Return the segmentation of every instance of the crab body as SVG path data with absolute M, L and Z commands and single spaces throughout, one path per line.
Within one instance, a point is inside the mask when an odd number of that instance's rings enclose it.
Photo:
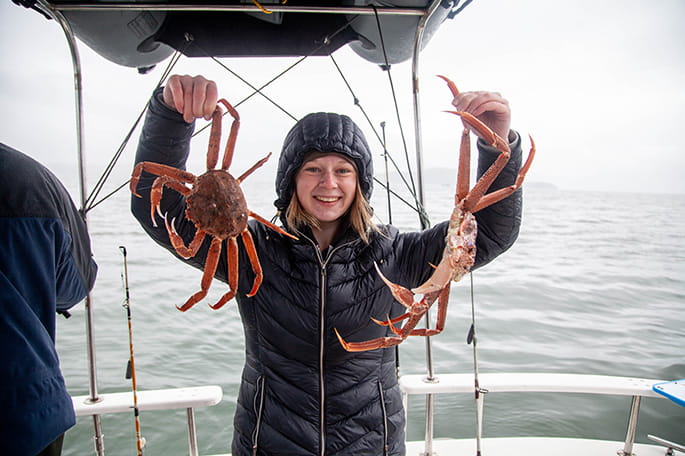
M 211 170 L 202 175 L 198 176 L 191 192 L 186 199 L 186 217 L 194 223 L 196 227 L 200 227 L 208 234 L 217 238 L 224 239 L 237 236 L 245 230 L 247 226 L 249 211 L 244 195 L 238 181 L 225 170 Z

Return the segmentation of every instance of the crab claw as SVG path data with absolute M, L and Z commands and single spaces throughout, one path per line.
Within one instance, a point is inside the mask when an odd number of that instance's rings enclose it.
M 381 272 L 378 264 L 374 262 L 374 265 L 380 277 L 383 281 L 389 288 L 392 294 L 395 299 L 406 307 L 411 307 L 414 301 L 414 294 L 410 290 L 406 288 L 396 284 L 388 280 Z
M 495 133 L 487 126 L 471 114 L 463 111 L 445 111 L 459 116 L 466 127 L 470 128 L 485 142 L 497 148 L 498 150 L 509 153 L 510 151 L 508 143 L 498 135 Z
M 395 334 L 399 336 L 401 334 L 399 329 L 393 325 L 394 321 L 388 316 L 386 321 L 376 320 L 378 319 L 372 318 L 370 319 L 380 326 L 386 326 Z M 405 318 L 406 318 L 407 313 L 405 316 L 399 318 L 398 320 L 400 321 Z
M 455 97 L 460 93 L 455 83 L 445 76 L 441 75 L 436 76 L 444 80 L 447 84 L 453 96 Z
M 351 351 L 351 345 L 343 339 L 339 332 L 338 332 L 337 328 L 334 328 L 334 331 L 340 343 L 346 351 Z

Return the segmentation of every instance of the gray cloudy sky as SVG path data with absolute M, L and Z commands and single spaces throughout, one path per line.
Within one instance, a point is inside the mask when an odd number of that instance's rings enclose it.
M 442 73 L 452 78 L 462 90 L 494 90 L 503 93 L 512 106 L 512 127 L 535 138 L 539 153 L 529 174 L 530 181 L 553 183 L 561 189 L 685 193 L 685 140 L 681 132 L 685 123 L 685 32 L 681 26 L 685 15 L 685 3 L 680 0 L 643 1 L 629 0 L 554 2 L 542 0 L 475 0 L 458 17 L 443 24 L 421 55 L 421 103 L 426 167 L 455 168 L 460 127 L 453 117 L 440 111 L 449 108 L 449 92 L 434 75 Z M 6 0 L 0 4 L 0 58 L 4 65 L 0 77 L 0 96 L 3 102 L 0 141 L 20 149 L 56 170 L 67 183 L 74 181 L 76 163 L 72 69 L 65 40 L 58 25 Z M 143 107 L 166 62 L 144 77 L 133 69 L 116 66 L 81 44 L 86 112 L 85 132 L 90 180 L 95 180 Z M 372 133 L 328 57 L 311 58 L 268 88 L 267 93 L 296 117 L 315 110 L 346 112 L 356 118 L 380 155 Z M 355 55 L 348 47 L 334 54 L 375 125 L 386 120 L 389 148 L 401 160 L 400 136 L 392 109 L 386 73 Z M 276 152 L 293 121 L 258 96 L 239 107 L 242 123 L 236 162 L 248 165 L 268 151 Z M 174 72 L 208 75 L 219 83 L 221 95 L 234 102 L 250 94 L 243 84 L 211 61 L 183 58 Z M 294 59 L 249 59 L 226 59 L 226 65 L 256 85 L 261 85 L 292 63 Z M 409 62 L 393 66 L 392 73 L 413 158 L 410 70 Z M 136 140 L 125 151 L 119 166 L 123 177 L 129 171 Z M 197 148 L 205 149 L 205 138 Z M 275 159 L 266 168 L 273 169 Z

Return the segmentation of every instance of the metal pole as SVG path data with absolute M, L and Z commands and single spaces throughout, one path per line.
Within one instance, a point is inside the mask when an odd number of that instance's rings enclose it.
M 427 229 L 429 223 L 424 214 L 423 209 L 424 205 L 423 172 L 421 122 L 419 92 L 419 55 L 426 25 L 432 15 L 440 5 L 441 0 L 434 0 L 419 21 L 416 31 L 412 61 L 413 103 L 415 134 L 417 180 L 417 196 L 420 206 L 420 217 L 421 229 Z M 434 398 L 432 394 L 428 394 L 426 398 L 426 428 L 424 456 L 432 456 L 433 452 L 432 444 L 433 432 Z M 438 382 L 433 373 L 432 353 L 430 337 L 425 337 L 426 343 L 427 376 L 425 382 Z M 425 319 L 426 323 L 426 329 L 430 327 L 429 313 L 426 313 Z
M 189 453 L 190 456 L 198 456 L 198 448 L 197 443 L 196 428 L 193 408 L 187 408 L 188 435 Z
M 60 12 L 52 9 L 45 0 L 38 0 L 38 6 L 61 26 L 67 40 L 72 59 L 75 98 L 77 145 L 82 216 L 87 228 L 87 218 L 84 209 L 87 196 L 86 187 L 84 142 L 83 123 L 84 125 L 81 69 L 80 58 L 74 34 L 69 24 Z M 90 293 L 85 297 L 87 352 L 89 371 L 89 402 L 94 403 L 100 401 L 97 390 L 96 359 L 94 341 L 92 302 Z M 95 451 L 98 456 L 104 456 L 104 442 L 100 419 L 100 415 L 93 415 L 94 435 L 94 441 Z
M 641 396 L 637 395 L 632 398 L 630 414 L 626 435 L 624 446 L 623 450 L 617 453 L 624 456 L 633 456 L 633 451 L 632 453 L 634 443 L 637 425 L 639 409 L 641 400 Z

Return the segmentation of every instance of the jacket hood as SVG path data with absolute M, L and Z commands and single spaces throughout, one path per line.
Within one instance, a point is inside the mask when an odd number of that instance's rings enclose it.
M 276 190 L 278 197 L 274 204 L 279 211 L 283 211 L 289 204 L 294 190 L 294 178 L 296 171 L 300 168 L 307 153 L 314 151 L 339 153 L 353 160 L 357 168 L 359 182 L 362 193 L 368 201 L 371 196 L 373 188 L 373 160 L 368 144 L 360 128 L 347 116 L 334 113 L 317 112 L 309 114 L 300 120 L 294 125 L 285 138 L 279 160 L 276 181 Z

